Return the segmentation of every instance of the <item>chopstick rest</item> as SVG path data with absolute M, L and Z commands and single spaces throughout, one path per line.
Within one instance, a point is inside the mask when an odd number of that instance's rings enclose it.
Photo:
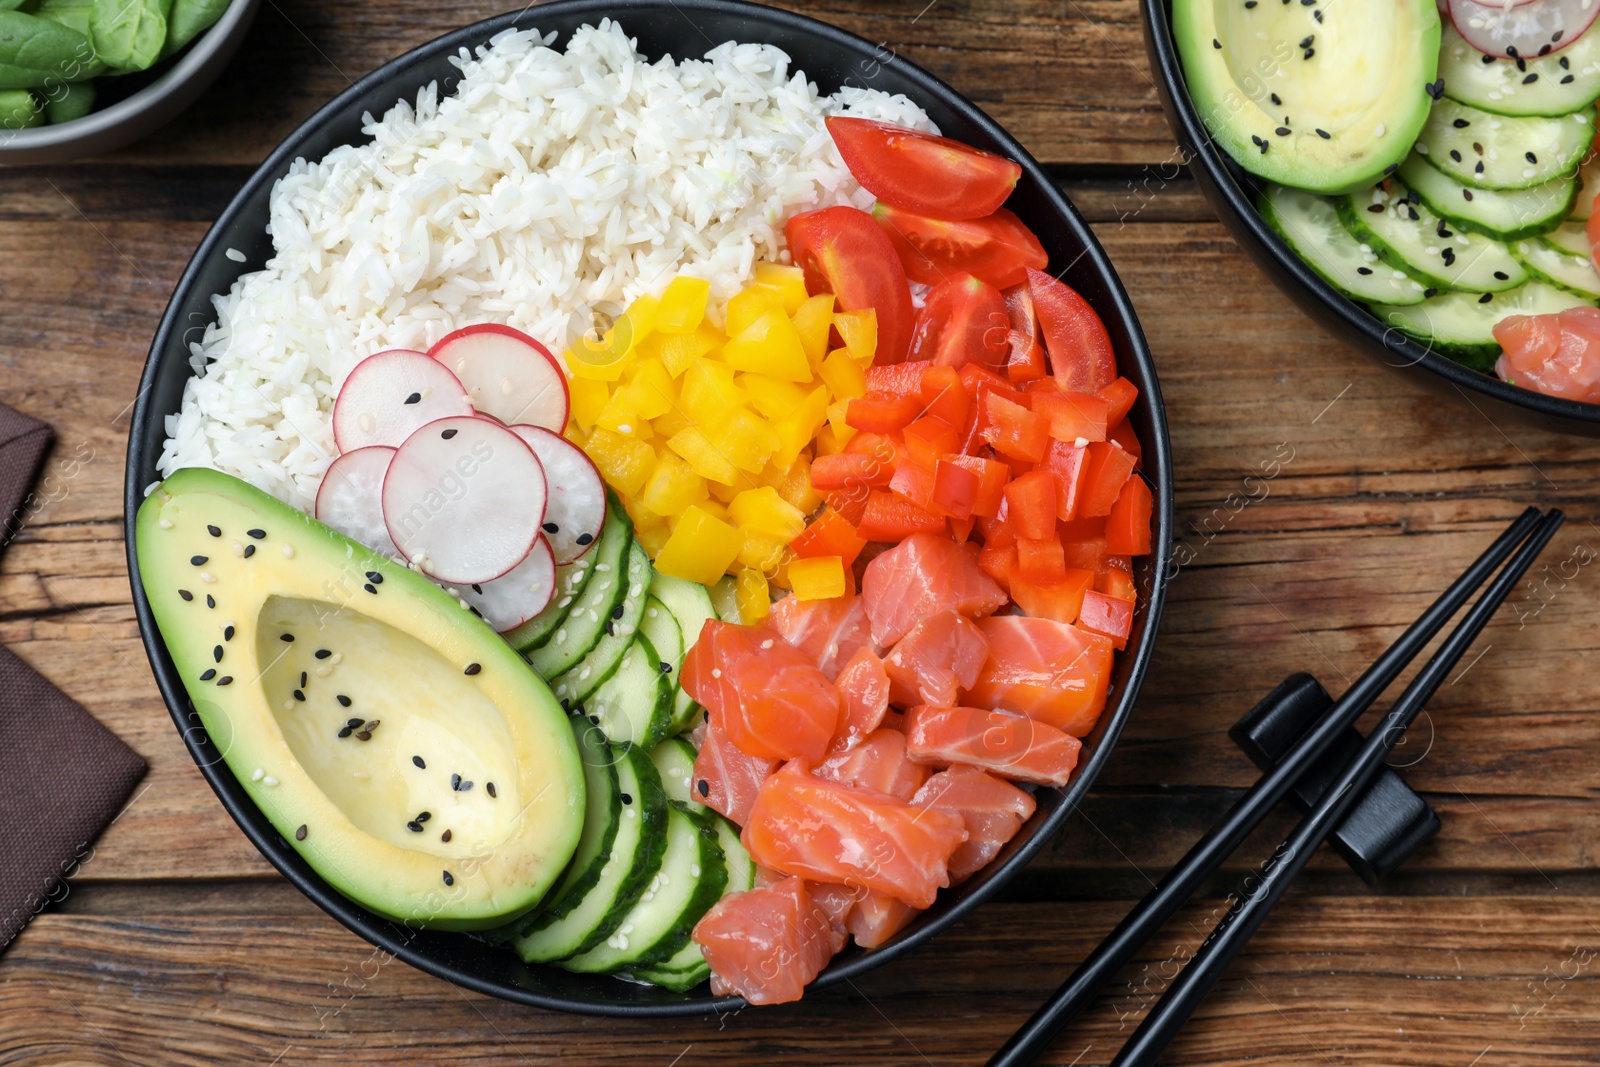
M 1431 806 L 1405 782 L 1393 767 L 1384 765 L 1329 841 L 1368 885 L 1373 885 L 1407 859 L 1420 846 L 1438 833 L 1441 823 Z M 1334 700 L 1311 674 L 1300 672 L 1288 677 L 1240 719 L 1228 734 L 1260 770 L 1269 771 L 1317 724 Z M 1287 797 L 1302 813 L 1310 811 L 1326 792 L 1327 786 L 1364 741 L 1358 731 L 1350 726 L 1296 783 Z

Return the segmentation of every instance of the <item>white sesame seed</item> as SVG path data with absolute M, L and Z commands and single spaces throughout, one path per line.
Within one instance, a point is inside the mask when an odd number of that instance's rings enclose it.
M 596 565 L 596 571 L 600 573 L 608 572 L 612 569 L 610 564 L 601 563 Z
M 203 582 L 210 583 L 215 583 L 217 579 L 210 571 L 202 571 L 199 576 Z
M 761 642 L 760 647 L 764 650 L 774 647 L 774 639 L 766 639 Z
M 723 676 L 720 668 L 713 668 L 711 674 L 714 679 L 719 679 Z
M 634 583 L 630 588 L 630 596 L 636 598 L 640 596 L 643 591 L 643 587 L 638 583 Z
M 244 548 L 243 544 L 237 541 L 234 541 L 232 547 L 233 553 L 237 556 L 242 557 L 244 553 Z
M 315 673 L 318 678 L 325 678 L 331 675 L 331 669 L 328 665 L 318 666 Z
M 329 661 L 329 662 L 336 665 L 342 662 L 342 653 L 334 652 Z
M 573 599 L 572 595 L 567 595 L 560 600 L 558 604 L 558 608 L 565 608 L 569 606 Z
M 294 554 L 294 549 L 291 544 L 285 543 L 283 546 L 282 551 L 285 558 L 293 558 Z
M 1087 438 L 1080 436 L 1075 438 L 1074 445 L 1079 448 L 1086 448 L 1090 442 Z
M 158 521 L 158 526 L 162 529 L 169 530 L 173 528 L 173 523 L 167 519 L 163 518 Z
M 261 781 L 264 776 L 264 770 L 258 767 L 252 772 L 252 781 Z
M 267 774 L 262 780 L 262 784 L 268 787 L 275 787 L 280 783 L 276 777 Z
M 558 644 L 565 642 L 567 638 L 567 630 L 564 628 L 558 630 L 555 639 Z

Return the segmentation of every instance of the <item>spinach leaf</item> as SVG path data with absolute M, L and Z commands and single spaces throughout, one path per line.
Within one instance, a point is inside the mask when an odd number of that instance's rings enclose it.
M 69 27 L 48 19 L 15 11 L 0 11 L 0 90 L 36 88 L 53 80 L 63 82 L 78 80 L 93 73 L 89 68 L 94 64 L 95 50 L 89 38 Z
M 145 70 L 158 60 L 167 35 L 166 11 L 170 5 L 159 0 L 95 0 L 91 14 L 90 27 L 94 50 L 108 65 L 123 71 Z
M 168 17 L 168 35 L 162 54 L 163 58 L 176 52 L 213 25 L 228 7 L 232 0 L 173 0 L 171 11 Z

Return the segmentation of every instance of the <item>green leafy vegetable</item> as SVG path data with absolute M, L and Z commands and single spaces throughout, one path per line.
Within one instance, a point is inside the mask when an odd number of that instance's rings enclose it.
M 97 94 L 93 81 L 63 85 L 46 94 L 44 109 L 45 118 L 52 124 L 65 122 L 84 117 L 91 111 Z
M 91 16 L 95 0 L 33 0 L 29 5 L 29 13 L 41 18 L 48 19 L 73 29 L 87 37 L 91 37 Z
M 45 121 L 45 113 L 32 94 L 25 90 L 0 91 L 0 129 L 11 130 L 18 130 L 40 125 Z
M 45 85 L 53 80 L 63 82 L 76 80 L 93 73 L 95 50 L 88 37 L 52 20 L 16 11 L 0 11 L 0 90 L 28 89 Z
M 216 22 L 228 7 L 232 0 L 174 0 L 167 21 L 168 28 L 166 42 L 161 53 L 163 58 L 178 51 Z
M 167 10 L 170 5 L 159 0 L 95 0 L 91 15 L 90 26 L 94 52 L 113 68 L 124 71 L 144 70 L 154 64 L 160 56 L 167 34 Z

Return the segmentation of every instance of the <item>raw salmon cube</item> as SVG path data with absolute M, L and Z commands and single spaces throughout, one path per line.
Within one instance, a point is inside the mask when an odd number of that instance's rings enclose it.
M 937 766 L 968 763 L 1006 778 L 1058 786 L 1066 784 L 1077 763 L 1081 741 L 1040 721 L 1006 711 L 971 708 L 939 708 L 919 705 L 906 712 L 906 735 L 909 757 L 915 761 Z
M 908 757 L 905 734 L 893 729 L 878 729 L 855 746 L 831 756 L 816 767 L 815 772 L 818 776 L 860 789 L 871 790 L 909 802 L 931 773 L 928 767 L 911 761 Z
M 1033 813 L 1036 805 L 1033 797 L 1017 787 L 974 766 L 955 764 L 931 777 L 918 791 L 912 802 L 917 805 L 955 813 L 962 817 L 968 832 L 968 840 L 951 856 L 950 871 L 953 885 L 987 865 Z
M 861 888 L 829 883 L 807 882 L 806 887 L 815 903 L 827 914 L 830 922 L 830 947 L 835 954 L 843 948 L 849 937 L 847 918 L 857 902 L 868 892 Z
M 894 646 L 884 663 L 890 682 L 890 700 L 903 708 L 921 703 L 950 708 L 959 703 L 959 691 L 974 686 L 988 657 L 988 642 L 973 621 L 953 611 L 945 611 L 922 619 Z
M 888 708 L 890 681 L 883 662 L 870 647 L 861 647 L 840 670 L 835 681 L 844 703 L 844 713 L 830 749 L 833 753 L 856 744 L 881 725 Z
M 785 1003 L 800 999 L 805 986 L 817 976 L 833 955 L 832 923 L 827 913 L 813 900 L 802 879 L 790 877 L 769 885 L 724 896 L 697 922 L 692 935 L 711 968 L 713 993 L 740 995 L 753 1004 Z
M 888 648 L 905 636 L 922 618 L 946 611 L 954 611 L 973 619 L 992 614 L 1008 601 L 1005 592 L 978 566 L 978 546 L 972 543 L 958 544 L 943 535 L 921 533 L 912 535 L 868 563 L 863 576 L 862 595 L 870 621 L 873 639 L 881 646 Z
M 975 684 L 967 690 L 964 700 L 971 706 L 1017 711 L 1079 738 L 1087 735 L 1094 727 L 1105 705 L 1113 658 L 1112 642 L 1106 637 L 1067 623 L 1022 616 L 999 616 L 977 620 L 977 626 L 989 643 L 989 656 Z
M 699 801 L 742 827 L 762 781 L 779 767 L 779 760 L 750 756 L 734 745 L 720 726 L 714 722 L 705 724 L 693 771 L 692 787 Z
M 854 906 L 847 917 L 847 929 L 857 944 L 864 948 L 875 948 L 885 943 L 914 919 L 919 911 L 895 897 L 875 892 L 868 892 Z
M 768 621 L 787 642 L 804 652 L 829 679 L 834 679 L 845 664 L 863 647 L 874 649 L 865 605 L 860 597 L 850 595 L 822 600 L 805 601 L 791 595 L 774 604 Z
M 766 628 L 746 627 L 713 620 L 706 623 L 699 639 L 686 657 L 681 676 L 684 690 L 706 707 L 715 723 L 725 730 L 733 744 L 750 756 L 779 760 L 801 757 L 815 761 L 823 757 L 838 726 L 842 708 L 838 690 L 806 655 Z

